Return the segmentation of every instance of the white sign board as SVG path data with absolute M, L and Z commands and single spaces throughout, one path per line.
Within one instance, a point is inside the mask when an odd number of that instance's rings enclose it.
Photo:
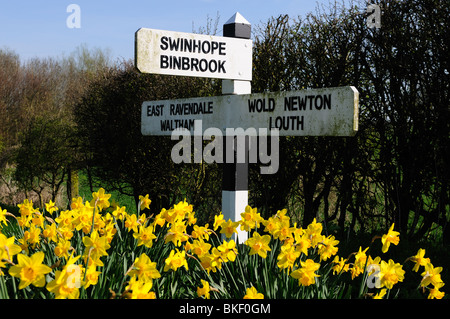
M 141 130 L 143 135 L 171 135 L 173 130 L 180 128 L 186 128 L 194 135 L 202 135 L 204 130 L 212 127 L 220 129 L 224 136 L 227 128 L 242 128 L 241 133 L 249 136 L 258 134 L 260 128 L 266 128 L 269 135 L 271 129 L 279 129 L 279 136 L 353 136 L 358 129 L 358 113 L 359 93 L 353 86 L 282 92 L 195 98 L 154 101 L 147 101 L 142 104 L 141 123 Z M 195 120 L 201 120 L 201 128 L 195 129 Z M 257 130 L 247 130 L 253 127 Z M 240 135 L 237 130 L 235 135 Z
M 135 35 L 135 66 L 141 73 L 147 73 L 210 78 L 252 81 L 252 40 L 236 38 L 214 36 L 140 28 Z

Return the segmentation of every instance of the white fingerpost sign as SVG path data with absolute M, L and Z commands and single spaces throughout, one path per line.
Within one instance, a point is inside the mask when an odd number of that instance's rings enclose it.
M 358 131 L 358 108 L 359 94 L 355 87 L 348 86 L 346 87 L 326 88 L 279 92 L 236 95 L 227 95 L 212 97 L 203 97 L 183 99 L 151 101 L 143 102 L 141 116 L 141 130 L 143 135 L 171 135 L 173 131 L 179 128 L 185 128 L 194 136 L 203 135 L 204 130 L 212 127 L 221 129 L 224 136 L 227 128 L 243 128 L 247 135 L 257 131 L 261 128 L 266 128 L 269 133 L 271 129 L 279 129 L 279 136 L 352 136 Z M 194 128 L 195 120 L 201 120 L 203 130 Z M 256 131 L 246 130 L 255 127 Z
M 251 81 L 252 77 L 252 41 L 248 39 L 241 39 L 206 35 L 141 28 L 135 33 L 135 66 L 141 73 L 148 73 L 172 75 Z

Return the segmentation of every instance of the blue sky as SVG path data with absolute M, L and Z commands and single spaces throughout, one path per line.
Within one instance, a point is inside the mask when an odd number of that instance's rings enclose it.
M 314 11 L 317 4 L 328 4 L 329 0 L 310 1 L 304 0 L 163 0 L 66 0 L 0 0 L 0 49 L 8 48 L 18 53 L 23 61 L 35 57 L 58 57 L 71 54 L 77 46 L 84 44 L 91 48 L 96 48 L 108 49 L 113 59 L 121 58 L 130 59 L 134 58 L 134 33 L 142 27 L 184 32 L 193 32 L 193 23 L 196 29 L 205 26 L 208 16 L 215 20 L 218 12 L 220 17 L 218 35 L 221 35 L 222 25 L 236 12 L 240 12 L 254 27 L 266 21 L 271 17 L 286 13 L 293 17 L 300 15 L 304 17 L 307 13 Z M 68 28 L 65 21 L 73 13 L 65 11 L 70 4 L 77 4 L 81 10 L 80 14 L 81 28 Z

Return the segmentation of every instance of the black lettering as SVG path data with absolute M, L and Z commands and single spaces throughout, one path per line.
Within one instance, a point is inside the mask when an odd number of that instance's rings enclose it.
M 321 95 L 317 95 L 315 98 L 315 107 L 317 110 L 321 110 L 323 106 L 323 100 Z
M 168 40 L 166 36 L 163 36 L 161 39 L 161 44 L 160 46 L 161 50 L 167 50 L 168 46 L 167 40 Z
M 331 94 L 328 94 L 328 96 L 326 95 L 324 95 L 324 109 L 328 109 L 331 110 Z
M 192 51 L 194 54 L 197 49 L 199 54 L 200 53 L 200 49 L 201 41 L 199 40 L 197 41 L 193 41 L 193 51 Z
M 148 105 L 147 108 L 147 116 L 159 116 L 163 115 L 163 109 L 164 105 Z
M 310 103 L 309 102 L 309 106 L 310 104 L 309 109 L 312 110 L 313 104 L 314 95 L 310 95 L 305 97 L 308 98 Z
M 198 62 L 199 62 L 197 58 L 192 58 L 191 61 L 191 71 L 195 70 L 194 69 L 198 72 L 199 70 L 198 66 Z
M 279 130 L 303 130 L 304 128 L 304 117 L 302 116 L 279 116 L 274 119 L 271 116 L 269 119 L 269 128 L 271 129 L 275 128 Z
M 184 44 L 184 51 L 187 52 L 191 52 L 192 50 L 192 39 L 185 39 Z
M 219 69 L 218 73 L 226 73 L 226 71 L 224 65 L 226 61 L 220 61 L 219 59 L 219 67 L 218 67 Z
M 189 70 L 190 68 L 190 59 L 187 57 L 183 57 L 182 60 L 182 70 Z
M 182 65 L 181 61 L 181 57 L 177 57 L 173 56 L 171 58 L 172 61 L 171 65 L 171 69 L 180 69 Z
M 275 99 L 273 98 L 269 98 L 268 109 L 269 112 L 273 112 L 275 108 Z
M 299 96 L 298 98 L 299 106 L 299 110 L 306 110 L 306 98 L 305 96 L 302 100 Z
M 256 108 L 256 100 L 250 101 L 252 100 L 248 100 L 249 112 L 255 112 Z
M 217 71 L 217 62 L 215 60 L 211 60 L 209 63 L 209 70 L 212 74 L 213 73 Z
M 208 111 L 204 113 L 213 114 L 213 109 L 212 111 L 213 106 L 213 102 L 212 101 L 208 102 Z
M 160 58 L 160 67 L 161 69 L 165 69 L 169 68 L 169 63 L 168 61 L 169 57 L 165 55 L 161 55 Z
M 219 45 L 219 55 L 226 55 L 225 51 L 225 47 L 226 43 L 224 42 L 220 42 Z
M 211 45 L 209 41 L 205 41 L 203 42 L 201 47 L 204 54 L 206 54 L 210 53 L 211 47 Z M 207 46 L 207 48 L 205 48 L 205 43 Z
M 208 61 L 205 59 L 201 59 L 199 62 L 199 67 L 201 72 L 204 72 L 208 70 Z
M 218 49 L 219 45 L 219 43 L 214 41 L 212 43 L 211 54 L 214 54 L 214 51 Z
M 171 51 L 178 51 L 179 49 L 180 43 L 180 39 L 178 38 L 175 40 L 173 40 L 170 36 L 169 39 L 169 46 Z

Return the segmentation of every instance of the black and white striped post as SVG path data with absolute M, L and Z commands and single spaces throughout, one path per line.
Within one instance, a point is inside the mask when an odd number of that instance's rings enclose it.
M 245 208 L 248 204 L 248 153 L 249 141 L 248 136 L 245 136 L 245 145 L 239 145 L 244 146 L 245 162 L 242 163 L 237 161 L 236 153 L 237 149 L 236 136 L 233 140 L 225 136 L 224 143 L 224 159 L 227 159 L 227 150 L 233 149 L 234 163 L 224 160 L 223 167 L 222 202 L 222 212 L 226 222 L 229 218 L 233 221 L 237 221 L 241 219 L 240 214 L 244 212 Z M 227 37 L 251 39 L 251 25 L 242 15 L 237 12 L 223 26 L 223 36 Z M 251 94 L 251 81 L 231 80 L 222 80 L 222 95 L 228 95 Z M 237 243 L 244 243 L 248 237 L 247 231 L 242 231 L 238 228 L 238 233 L 233 235 L 232 239 Z

